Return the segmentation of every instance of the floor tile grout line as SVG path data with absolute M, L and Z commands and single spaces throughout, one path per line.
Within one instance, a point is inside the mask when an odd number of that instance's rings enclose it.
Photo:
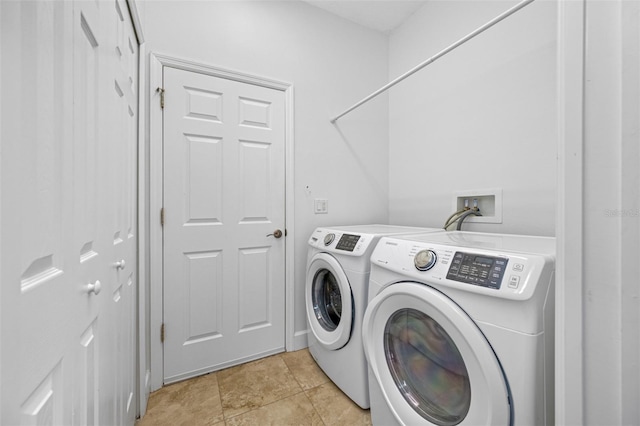
M 220 378 L 218 374 L 219 370 L 214 372 L 216 375 L 215 379 L 218 393 L 219 405 L 221 410 L 222 420 L 225 426 L 227 425 L 226 420 L 224 413 L 224 408 L 222 404 L 222 395 L 220 385 Z
M 306 396 L 309 400 L 314 410 L 318 416 L 322 423 L 322 425 L 327 426 L 327 424 L 311 398 L 309 397 L 308 392 L 309 391 L 318 387 L 322 386 L 322 384 L 317 386 L 316 386 L 304 391 Z
M 312 389 L 314 389 L 322 384 L 314 386 L 308 389 L 305 389 L 297 378 L 293 371 L 291 369 L 289 365 L 282 356 L 284 362 L 291 374 L 294 378 L 302 390 L 302 392 L 311 405 L 314 411 L 322 423 L 323 426 L 327 426 L 323 418 L 313 402 L 313 400 L 309 396 L 307 392 Z
M 307 388 L 302 387 L 302 386 L 289 366 L 285 361 L 286 366 L 291 372 L 294 378 L 302 388 L 306 398 L 308 399 L 321 422 L 322 422 L 322 425 L 327 426 L 327 424 L 324 418 L 311 397 L 309 395 L 313 390 L 321 387 L 327 384 L 327 383 L 331 383 L 331 380 L 326 381 Z M 316 361 L 312 359 L 312 362 L 317 365 Z M 338 388 L 339 392 L 341 390 Z
M 228 417 L 225 414 L 225 410 L 222 406 L 223 415 L 223 419 L 226 425 L 227 419 L 231 419 L 257 410 L 261 408 L 266 407 L 275 403 L 299 394 L 301 393 L 305 393 L 305 389 L 302 386 L 294 373 L 291 369 L 282 355 L 287 352 L 283 352 L 269 356 L 271 357 L 278 358 L 282 361 L 290 375 L 294 380 L 300 390 L 299 391 L 270 402 L 270 403 L 258 407 L 252 408 L 247 411 Z M 217 381 L 218 387 L 218 392 L 221 399 L 222 397 L 220 389 L 219 381 Z M 314 410 L 317 413 L 316 409 L 312 402 L 309 400 Z M 253 362 L 263 360 L 266 358 L 262 358 L 258 360 L 252 361 Z M 307 395 L 305 394 L 305 398 L 309 399 Z
M 294 371 L 292 371 L 289 365 L 286 361 L 283 355 L 281 358 L 287 368 L 287 369 L 298 385 L 303 392 L 305 391 L 304 387 L 303 386 L 298 379 L 295 374 Z
M 227 420 L 261 409 L 282 401 L 302 393 L 313 409 L 322 423 L 323 426 L 326 426 L 325 420 L 309 396 L 307 392 L 323 385 L 324 383 L 305 389 L 300 382 L 285 359 L 282 352 L 278 354 L 275 354 L 275 357 L 280 357 L 291 376 L 299 387 L 300 391 L 281 398 L 273 401 L 265 405 L 253 408 L 245 412 L 237 414 L 233 416 L 227 417 L 224 412 L 224 406 L 223 409 L 223 420 L 226 426 Z M 218 386 L 219 395 L 221 399 L 221 396 L 219 382 L 218 381 Z
M 313 418 L 319 421 L 318 425 L 331 426 L 331 415 L 325 419 L 322 414 L 324 406 L 318 407 L 312 396 L 331 381 L 319 383 L 314 375 L 309 376 L 307 373 L 316 362 L 309 358 L 310 354 L 290 355 L 285 352 L 272 355 L 284 364 L 285 370 L 288 376 L 287 387 L 292 393 L 285 396 L 278 396 L 278 399 L 271 401 L 267 404 L 252 408 L 244 412 L 227 417 L 225 412 L 232 411 L 233 407 L 227 407 L 227 411 L 222 405 L 224 399 L 223 397 L 220 376 L 221 370 L 211 372 L 199 377 L 204 377 L 210 375 L 214 377 L 218 393 L 215 403 L 221 410 L 221 417 L 218 426 L 223 425 L 227 426 L 236 418 L 263 408 L 267 409 L 275 404 L 291 398 L 297 397 L 305 401 L 303 405 L 311 404 L 307 413 L 310 417 L 304 415 L 304 419 L 313 422 Z M 277 378 L 283 370 L 270 368 L 262 372 L 268 381 L 272 370 Z M 254 362 L 264 361 L 267 357 L 242 364 L 246 365 Z M 226 386 L 227 392 L 233 392 L 233 388 Z M 197 377 L 187 380 L 197 380 Z M 304 393 L 304 397 L 298 395 Z M 210 386 L 208 389 L 214 390 Z
M 258 410 L 262 408 L 267 407 L 275 403 L 280 402 L 284 400 L 300 394 L 301 393 L 305 393 L 305 391 L 301 389 L 301 391 L 289 395 L 260 406 L 256 407 L 244 412 L 228 417 L 228 419 L 234 418 L 248 413 L 254 411 Z M 224 414 L 224 407 L 223 410 L 223 415 L 226 421 L 227 417 Z M 306 393 L 305 396 L 307 396 Z
M 312 407 L 314 411 L 318 416 L 318 418 L 322 421 L 322 425 L 326 426 L 324 420 L 307 394 L 305 390 L 301 390 L 301 391 L 275 401 L 273 401 L 265 405 L 251 409 L 251 410 L 235 415 L 228 418 L 224 417 L 225 425 L 227 420 L 229 420 L 239 416 L 245 415 L 251 412 L 264 408 L 268 407 L 274 404 L 295 396 L 301 394 L 303 394 Z

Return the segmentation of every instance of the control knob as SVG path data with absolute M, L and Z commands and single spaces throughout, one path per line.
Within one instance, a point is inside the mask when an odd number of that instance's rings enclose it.
M 414 264 L 417 269 L 421 271 L 426 271 L 430 269 L 435 265 L 437 260 L 437 256 L 435 252 L 431 250 L 422 250 L 415 255 L 414 260 Z
M 335 234 L 331 233 L 328 233 L 324 238 L 324 245 L 327 246 L 331 244 L 334 240 L 335 238 Z

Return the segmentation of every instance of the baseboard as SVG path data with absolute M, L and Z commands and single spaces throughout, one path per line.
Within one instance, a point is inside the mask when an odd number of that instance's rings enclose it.
M 291 348 L 287 348 L 288 351 L 295 351 L 307 348 L 308 346 L 308 342 L 307 337 L 309 330 L 307 329 L 308 330 L 304 330 L 295 332 L 293 342 L 293 347 Z

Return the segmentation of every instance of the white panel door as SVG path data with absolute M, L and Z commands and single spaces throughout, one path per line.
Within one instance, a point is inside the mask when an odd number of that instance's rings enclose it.
M 82 282 L 71 279 L 80 257 L 80 247 L 74 260 L 66 255 L 74 250 L 70 237 L 66 234 L 72 221 L 67 206 L 73 198 L 69 190 L 73 172 L 69 166 L 72 143 L 72 88 L 70 80 L 65 87 L 58 84 L 56 76 L 73 73 L 72 39 L 75 33 L 72 4 L 64 2 L 1 2 L 2 12 L 2 129 L 2 224 L 0 243 L 2 247 L 1 307 L 2 323 L 2 415 L 1 424 L 71 424 L 71 399 L 73 384 L 73 344 L 79 328 L 72 313 L 66 306 L 84 304 L 90 310 L 96 301 L 83 290 Z
M 276 90 L 165 66 L 163 73 L 165 94 L 164 123 L 164 202 L 165 214 L 164 237 L 164 377 L 166 383 L 193 376 L 284 350 L 285 325 L 284 246 L 285 137 L 284 92 Z M 284 234 L 279 239 L 277 229 Z
M 77 281 L 82 290 L 77 294 L 85 300 L 76 300 L 66 308 L 73 315 L 74 331 L 71 354 L 73 365 L 68 366 L 74 376 L 73 397 L 72 405 L 74 409 L 73 425 L 99 425 L 99 418 L 106 407 L 104 403 L 101 408 L 99 390 L 107 384 L 99 373 L 103 362 L 108 361 L 99 351 L 109 346 L 105 340 L 105 310 L 103 301 L 109 281 L 103 266 L 109 257 L 108 249 L 99 226 L 102 206 L 100 198 L 104 194 L 107 168 L 101 161 L 101 152 L 108 141 L 101 136 L 100 114 L 106 112 L 96 100 L 103 99 L 101 88 L 101 67 L 107 64 L 99 57 L 106 41 L 105 27 L 101 25 L 99 5 L 92 2 L 74 3 L 73 20 L 73 78 L 69 87 L 73 94 L 73 144 L 70 150 L 66 150 L 68 157 L 67 167 L 72 172 L 65 214 L 70 214 L 70 235 L 66 238 L 72 242 L 65 255 L 70 263 L 78 268 L 66 278 Z M 96 287 L 90 292 L 89 285 Z
M 0 425 L 133 425 L 136 414 L 134 385 L 136 354 L 135 340 L 136 320 L 136 231 L 135 227 L 137 119 L 137 43 L 126 4 L 122 1 L 74 1 L 2 2 L 2 147 L 1 300 L 2 329 L 1 384 L 2 406 Z
M 109 9 L 101 23 L 106 32 L 105 49 L 108 60 L 101 79 L 105 92 L 101 117 L 101 124 L 105 142 L 99 159 L 105 178 L 100 221 L 104 239 L 108 244 L 108 256 L 107 273 L 109 284 L 104 300 L 110 328 L 102 354 L 107 363 L 101 371 L 107 384 L 103 397 L 105 401 L 110 401 L 109 413 L 101 417 L 101 424 L 133 424 L 136 416 L 135 386 L 136 368 L 136 317 L 137 295 L 136 254 L 137 244 L 136 215 L 137 191 L 136 170 L 137 158 L 138 48 L 127 5 L 124 0 L 111 2 L 99 2 L 100 8 Z

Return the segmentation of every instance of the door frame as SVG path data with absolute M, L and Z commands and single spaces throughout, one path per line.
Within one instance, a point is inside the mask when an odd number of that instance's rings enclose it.
M 137 193 L 135 222 L 137 234 L 136 261 L 137 289 L 134 318 L 135 322 L 132 326 L 136 335 L 136 355 L 135 366 L 137 398 L 137 415 L 142 417 L 146 411 L 150 391 L 149 386 L 149 379 L 147 360 L 147 347 L 148 337 L 146 333 L 146 322 L 145 317 L 147 310 L 146 293 L 147 284 L 145 255 L 146 251 L 146 235 L 144 215 L 147 207 L 145 200 L 146 165 L 145 142 L 147 133 L 145 125 L 146 113 L 146 103 L 144 98 L 146 79 L 146 40 L 144 35 L 142 23 L 136 0 L 126 0 L 129 14 L 131 18 L 138 45 L 138 76 L 136 89 L 138 98 L 137 137 L 137 162 L 134 166 L 136 171 L 136 179 L 135 186 Z
M 150 72 L 148 93 L 149 105 L 149 208 L 147 217 L 149 237 L 149 268 L 150 362 L 151 391 L 159 389 L 163 386 L 163 369 L 164 357 L 160 334 L 163 317 L 163 232 L 159 217 L 162 206 L 163 182 L 163 114 L 160 105 L 160 94 L 156 89 L 162 86 L 163 67 L 170 67 L 277 90 L 284 92 L 285 99 L 285 228 L 288 234 L 285 243 L 285 350 L 292 350 L 294 342 L 294 308 L 293 299 L 294 269 L 294 190 L 293 186 L 294 130 L 294 89 L 292 84 L 272 79 L 209 65 L 186 59 L 150 52 Z
M 558 62 L 557 66 L 558 144 L 558 188 L 556 196 L 556 274 L 555 343 L 555 419 L 557 424 L 584 424 L 584 382 L 585 378 L 583 350 L 584 316 L 584 280 L 585 262 L 583 225 L 585 214 L 584 194 L 586 190 L 584 182 L 585 172 L 583 165 L 585 130 L 584 116 L 585 100 L 585 86 L 586 12 L 587 0 L 569 2 L 558 2 Z

